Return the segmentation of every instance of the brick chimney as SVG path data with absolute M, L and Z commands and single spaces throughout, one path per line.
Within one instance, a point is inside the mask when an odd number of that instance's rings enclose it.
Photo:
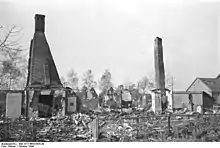
M 156 37 L 156 39 L 154 41 L 154 56 L 155 72 L 156 84 L 156 88 L 159 89 L 165 89 L 165 76 L 164 67 L 163 56 L 163 52 L 162 39 L 158 37 Z
M 35 32 L 43 32 L 44 34 L 45 28 L 45 15 L 36 14 L 35 17 Z
M 156 37 L 154 41 L 155 43 L 155 45 L 160 46 L 162 46 L 162 39 L 158 37 Z
M 156 88 L 160 90 L 160 95 L 159 95 L 161 99 L 161 107 L 163 113 L 168 107 L 167 104 L 168 106 L 168 101 L 166 96 L 165 83 L 165 74 L 163 58 L 163 52 L 162 39 L 158 37 L 156 37 L 156 39 L 154 41 L 154 58 L 155 70 L 155 74 Z

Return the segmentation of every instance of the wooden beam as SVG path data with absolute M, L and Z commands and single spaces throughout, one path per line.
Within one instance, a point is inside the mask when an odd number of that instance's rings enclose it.
M 29 112 L 29 91 L 30 90 L 26 89 L 26 110 L 25 111 L 26 115 L 25 113 L 26 118 L 28 118 Z

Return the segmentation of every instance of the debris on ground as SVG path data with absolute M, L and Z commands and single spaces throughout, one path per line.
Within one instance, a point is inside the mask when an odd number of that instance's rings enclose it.
M 71 115 L 66 115 L 64 116 L 60 114 L 49 119 L 43 118 L 39 118 L 35 115 L 28 119 L 26 117 L 22 116 L 13 122 L 8 119 L 4 115 L 0 117 L 0 126 L 1 130 L 5 128 L 6 123 L 10 132 L 8 138 L 5 140 L 3 134 L 1 134 L 1 141 L 21 141 L 52 142 L 57 142 L 90 141 L 95 137 L 92 137 L 90 122 L 97 118 L 99 119 L 99 130 L 98 141 L 107 142 L 107 141 L 118 142 L 128 142 L 132 141 L 149 142 L 172 141 L 220 141 L 220 118 L 217 114 L 207 115 L 201 115 L 197 113 L 187 111 L 183 114 L 172 113 L 168 113 L 164 115 L 155 115 L 152 111 L 140 110 L 134 110 L 130 113 L 121 113 L 120 111 L 96 110 L 98 111 L 83 113 L 75 113 Z M 33 139 L 33 127 L 35 127 L 37 132 L 36 133 L 35 139 Z M 170 122 L 170 126 L 168 126 L 168 120 L 167 116 L 171 114 Z M 32 113 L 37 115 L 37 112 Z

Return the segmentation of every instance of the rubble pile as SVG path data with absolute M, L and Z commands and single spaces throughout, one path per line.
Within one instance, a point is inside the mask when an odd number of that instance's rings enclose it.
M 10 123 L 8 128 L 10 129 L 9 132 L 9 136 L 6 141 L 27 141 L 48 142 L 56 142 L 67 141 L 65 142 L 72 141 L 88 141 L 91 137 L 91 133 L 90 129 L 89 124 L 95 117 L 96 116 L 90 116 L 85 114 L 77 113 L 78 114 L 73 114 L 68 116 L 58 117 L 52 117 L 51 119 L 37 118 L 31 118 L 26 122 L 24 121 L 28 120 L 24 117 L 21 117 L 15 121 L 11 122 L 8 118 L 6 123 Z M 32 136 L 33 130 L 35 127 L 36 129 L 36 135 L 33 141 L 33 134 Z M 6 118 L 2 119 L 2 123 L 6 121 Z M 3 140 L 3 134 L 0 139 Z
M 88 140 L 91 136 L 91 135 L 88 123 L 89 124 L 92 120 L 88 115 L 82 114 L 78 113 L 80 114 L 75 114 L 68 116 L 63 117 L 65 118 L 53 118 L 49 120 L 48 121 L 43 127 L 43 129 L 41 126 L 37 126 L 37 133 L 38 133 L 36 137 L 37 141 L 71 141 L 84 140 L 84 141 Z
M 139 121 L 137 121 L 134 114 L 122 115 L 116 119 L 119 120 L 112 120 L 108 117 L 109 120 L 100 121 L 100 133 L 99 137 L 100 141 L 128 142 L 131 141 L 152 142 L 171 141 L 169 142 L 179 141 L 183 141 L 187 142 L 192 141 L 220 141 L 220 117 L 216 115 L 211 115 L 201 117 L 201 116 L 188 116 L 180 118 L 176 117 L 175 116 L 171 118 L 170 128 L 168 128 L 168 122 L 167 117 L 155 117 L 147 118 L 143 118 L 142 114 L 148 114 L 146 113 L 139 113 Z M 189 113 L 191 115 L 194 113 Z M 137 118 L 137 113 L 136 116 Z
M 0 122 L 1 129 L 8 123 L 9 138 L 5 140 L 1 133 L 1 141 L 21 141 L 54 142 L 59 142 L 63 141 L 67 142 L 82 141 L 89 141 L 93 138 L 91 128 L 91 124 L 94 119 L 99 119 L 99 130 L 98 141 L 104 142 L 108 141 L 117 142 L 123 142 L 138 141 L 145 142 L 176 141 L 220 141 L 220 117 L 217 115 L 195 115 L 192 113 L 185 113 L 185 116 L 171 116 L 170 121 L 170 126 L 168 126 L 168 116 L 156 115 L 150 111 L 134 111 L 130 114 L 122 113 L 115 111 L 111 112 L 107 111 L 100 111 L 96 112 L 88 112 L 87 114 L 77 113 L 67 116 L 58 115 L 48 119 L 34 117 L 27 119 L 23 116 L 13 121 L 1 115 Z M 36 128 L 36 133 L 33 137 L 33 129 Z
M 102 122 L 106 122 L 105 123 L 104 127 L 100 126 L 100 141 L 128 142 L 135 141 L 141 141 L 140 138 L 144 139 L 148 141 L 151 136 L 153 136 L 157 138 L 159 133 L 158 130 L 163 130 L 166 126 L 168 124 L 164 124 L 160 121 L 163 121 L 163 119 L 157 120 L 155 119 L 138 122 L 137 122 L 136 118 L 132 117 L 128 118 L 128 114 L 127 116 L 122 118 L 120 117 L 122 119 L 111 121 L 100 121 L 100 125 L 104 125 L 103 124 Z
M 126 141 L 127 142 L 131 141 L 135 141 L 136 129 L 132 127 L 131 123 L 117 123 L 113 122 L 113 123 L 106 125 L 108 126 L 103 127 L 102 132 L 100 132 L 99 137 L 101 141 L 107 141 L 122 142 Z

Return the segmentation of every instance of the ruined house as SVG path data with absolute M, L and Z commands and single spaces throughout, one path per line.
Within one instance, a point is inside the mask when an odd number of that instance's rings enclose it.
M 179 109 L 187 108 L 187 110 L 193 111 L 197 111 L 197 108 L 200 107 L 205 111 L 205 109 L 214 107 L 213 106 L 213 100 L 209 95 L 202 91 L 176 91 L 172 92 L 172 94 L 173 99 L 172 102 L 172 107 L 174 110 Z M 191 103 L 192 101 L 192 105 Z
M 88 89 L 86 93 L 86 99 L 90 99 L 88 100 L 92 99 L 96 99 L 98 96 L 98 94 L 97 94 L 95 89 L 93 87 L 89 89 Z
M 44 87 L 53 88 L 61 88 L 63 87 L 58 74 L 57 69 L 50 50 L 49 45 L 46 39 L 45 32 L 45 16 L 43 15 L 36 14 L 35 17 L 35 30 L 33 38 L 31 41 L 29 61 L 28 72 L 28 76 L 27 87 L 30 88 L 46 88 Z
M 113 95 L 115 91 L 113 88 L 114 87 L 110 87 L 107 91 L 107 95 Z
M 214 102 L 214 104 L 218 104 L 219 106 L 220 102 L 220 78 L 219 76 L 215 78 L 196 78 L 192 83 L 187 89 L 186 91 L 188 92 L 189 91 L 198 91 L 203 92 L 208 95 L 210 99 L 208 100 L 212 99 Z M 212 102 L 207 100 L 206 103 L 212 104 Z
M 50 50 L 49 45 L 46 39 L 45 32 L 45 17 L 44 15 L 36 14 L 35 17 L 35 29 L 33 38 L 31 41 L 30 49 L 29 53 L 28 74 L 26 89 L 28 90 L 28 96 L 31 91 L 34 91 L 35 93 L 34 97 L 29 96 L 30 100 L 31 101 L 26 101 L 32 103 L 30 104 L 33 108 L 37 108 L 39 112 L 39 117 L 48 117 L 52 116 L 52 109 L 54 106 L 54 99 L 53 94 L 54 90 L 58 89 L 62 89 L 63 87 L 58 74 L 57 69 Z M 42 94 L 43 89 L 44 90 L 49 90 L 47 94 Z M 28 104 L 29 107 L 29 103 Z

